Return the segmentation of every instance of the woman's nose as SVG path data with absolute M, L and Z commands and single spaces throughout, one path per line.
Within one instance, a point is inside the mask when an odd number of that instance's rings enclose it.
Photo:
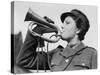
M 64 29 L 64 26 L 62 26 L 61 29 Z
M 61 25 L 61 29 L 64 29 L 63 25 L 62 27 Z
M 61 32 L 65 31 L 64 30 L 64 26 L 61 27 Z

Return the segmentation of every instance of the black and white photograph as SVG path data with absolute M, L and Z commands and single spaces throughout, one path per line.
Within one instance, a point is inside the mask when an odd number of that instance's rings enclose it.
M 11 4 L 11 73 L 18 74 L 30 73 L 53 72 L 73 71 L 86 70 L 97 69 L 98 67 L 97 59 L 98 55 L 98 13 L 97 15 L 98 8 L 97 6 L 87 5 L 79 5 L 69 4 L 51 3 L 35 2 L 31 2 L 25 1 L 27 2 L 21 1 L 12 1 Z

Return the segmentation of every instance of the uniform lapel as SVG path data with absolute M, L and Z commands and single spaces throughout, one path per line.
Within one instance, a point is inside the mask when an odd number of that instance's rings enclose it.
M 85 47 L 85 45 L 81 42 L 79 45 L 74 48 L 74 49 L 67 46 L 61 53 L 61 55 L 65 56 L 66 58 L 72 55 L 73 55 L 78 51 Z

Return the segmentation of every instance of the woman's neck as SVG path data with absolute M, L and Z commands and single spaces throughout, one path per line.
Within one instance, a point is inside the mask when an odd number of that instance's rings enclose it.
M 75 37 L 71 39 L 68 43 L 68 46 L 73 47 L 71 48 L 75 48 L 78 44 L 80 44 L 81 41 L 78 39 L 78 36 L 75 36 Z

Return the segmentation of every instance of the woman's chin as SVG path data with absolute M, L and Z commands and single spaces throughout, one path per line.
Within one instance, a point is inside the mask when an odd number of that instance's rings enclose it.
M 62 40 L 66 40 L 68 39 L 62 36 L 61 37 Z
M 71 38 L 61 36 L 61 39 L 65 41 L 69 41 L 70 39 Z

